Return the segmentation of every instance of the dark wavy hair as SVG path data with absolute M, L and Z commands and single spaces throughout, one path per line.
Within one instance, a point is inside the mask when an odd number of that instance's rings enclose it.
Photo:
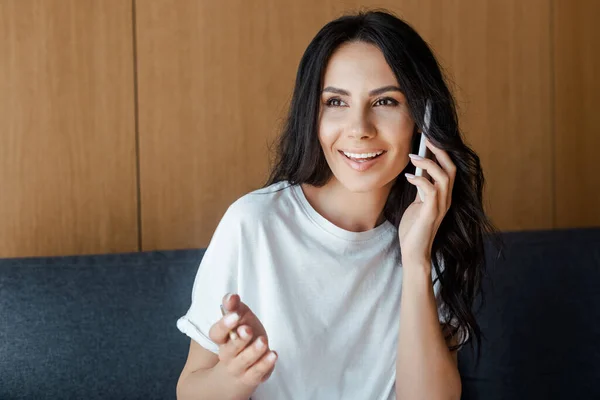
M 479 349 L 481 342 L 481 331 L 472 311 L 476 296 L 481 292 L 481 282 L 485 264 L 484 235 L 497 232 L 483 210 L 482 198 L 484 179 L 479 158 L 464 142 L 459 129 L 455 101 L 445 82 L 441 69 L 429 46 L 410 25 L 386 11 L 374 10 L 343 16 L 326 24 L 311 41 L 300 61 L 287 120 L 276 145 L 274 164 L 266 186 L 286 180 L 291 184 L 309 184 L 319 187 L 324 185 L 333 177 L 318 139 L 318 121 L 324 73 L 330 57 L 340 45 L 350 42 L 365 42 L 378 46 L 395 75 L 408 104 L 413 119 L 416 123 L 412 141 L 412 153 L 418 153 L 419 138 L 418 129 L 422 129 L 426 101 L 430 98 L 432 105 L 431 124 L 426 136 L 436 146 L 447 151 L 457 168 L 451 205 L 439 228 L 432 247 L 432 261 L 441 286 L 440 294 L 446 308 L 447 316 L 456 322 L 452 328 L 446 331 L 446 339 L 460 331 L 468 334 L 468 338 L 462 334 L 459 344 L 449 348 L 454 350 L 476 338 Z M 397 227 L 405 211 L 415 198 L 417 188 L 401 179 L 396 179 L 384 208 L 384 217 Z M 413 167 L 410 163 L 399 176 L 412 171 Z

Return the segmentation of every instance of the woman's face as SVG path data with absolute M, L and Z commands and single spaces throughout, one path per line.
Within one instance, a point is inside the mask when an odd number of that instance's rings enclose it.
M 326 68 L 321 99 L 319 122 L 319 140 L 326 158 L 335 178 L 351 192 L 366 192 L 380 189 L 393 182 L 408 163 L 414 126 L 405 97 L 401 92 L 395 76 L 381 52 L 376 46 L 362 42 L 352 42 L 340 46 L 333 54 Z

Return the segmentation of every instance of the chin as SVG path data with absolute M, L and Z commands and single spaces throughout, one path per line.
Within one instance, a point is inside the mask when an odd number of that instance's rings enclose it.
M 344 188 L 353 193 L 366 193 L 379 191 L 385 188 L 392 183 L 394 179 L 386 179 L 381 176 L 359 176 L 355 177 L 349 176 L 339 176 L 335 174 L 334 175 L 336 179 Z

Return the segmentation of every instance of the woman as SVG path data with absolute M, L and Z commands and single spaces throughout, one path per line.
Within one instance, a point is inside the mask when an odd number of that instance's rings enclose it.
M 386 12 L 365 12 L 328 22 L 310 43 L 300 63 L 287 123 L 278 143 L 277 159 L 267 186 L 238 199 L 225 213 L 201 262 L 195 281 L 190 310 L 178 322 L 178 328 L 192 338 L 188 358 L 176 389 L 180 399 L 329 399 L 460 398 L 461 386 L 457 363 L 457 350 L 473 337 L 480 340 L 480 330 L 470 309 L 480 284 L 484 261 L 483 236 L 494 230 L 482 208 L 483 177 L 478 156 L 462 142 L 454 102 L 433 54 L 421 37 L 406 23 Z M 416 157 L 428 99 L 431 105 L 431 122 L 426 134 L 433 159 Z M 431 178 L 412 176 L 415 166 L 423 169 Z

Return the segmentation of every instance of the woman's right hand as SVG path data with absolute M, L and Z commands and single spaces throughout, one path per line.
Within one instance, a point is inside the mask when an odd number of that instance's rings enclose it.
M 237 381 L 245 385 L 255 387 L 269 378 L 274 369 L 277 358 L 277 354 L 269 349 L 268 338 L 263 325 L 253 312 L 241 300 L 239 295 L 226 295 L 222 303 L 227 314 L 212 326 L 209 332 L 209 336 L 212 341 L 219 345 L 219 360 L 223 365 L 228 373 Z M 236 333 L 236 335 L 230 335 L 230 331 Z

